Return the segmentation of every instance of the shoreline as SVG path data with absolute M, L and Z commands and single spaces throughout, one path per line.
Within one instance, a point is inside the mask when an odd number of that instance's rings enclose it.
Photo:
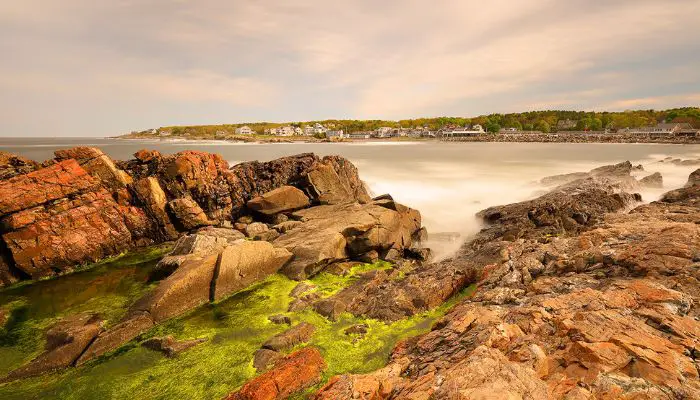
M 339 140 L 302 138 L 294 139 L 286 137 L 250 137 L 230 139 L 221 139 L 201 137 L 180 137 L 176 138 L 164 137 L 109 137 L 105 139 L 118 140 L 135 140 L 182 143 L 180 142 L 199 141 L 232 143 L 267 144 L 312 143 L 332 143 L 336 144 L 349 143 L 405 143 L 438 142 L 452 143 L 456 142 L 507 143 L 572 143 L 635 144 L 700 144 L 700 137 L 685 137 L 651 138 L 624 136 L 596 136 L 544 134 L 540 135 L 503 135 L 498 134 L 468 137 L 446 138 L 419 138 L 409 137 L 366 139 L 345 139 Z

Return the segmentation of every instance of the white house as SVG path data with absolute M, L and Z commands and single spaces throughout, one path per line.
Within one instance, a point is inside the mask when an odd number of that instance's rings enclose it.
M 474 124 L 470 129 L 466 128 L 458 128 L 450 130 L 447 130 L 442 133 L 443 137 L 460 137 L 477 136 L 481 134 L 486 133 L 485 132 L 482 126 L 478 124 Z
M 314 126 L 314 134 L 324 134 L 329 130 L 321 124 L 320 123 L 316 123 Z
M 290 136 L 294 135 L 295 131 L 293 127 L 291 126 L 284 126 L 280 128 L 278 128 L 278 132 L 277 134 L 281 136 Z
M 303 134 L 307 136 L 313 136 L 315 132 L 314 130 L 314 126 L 310 125 L 306 125 L 303 129 Z
M 297 135 L 303 135 L 304 132 L 303 131 L 300 127 L 294 127 L 294 134 Z
M 238 135 L 250 135 L 254 133 L 252 129 L 248 126 L 243 126 L 235 129 L 235 133 Z

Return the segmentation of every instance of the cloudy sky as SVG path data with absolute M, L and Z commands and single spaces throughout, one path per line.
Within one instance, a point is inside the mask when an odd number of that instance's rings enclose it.
M 167 125 L 306 120 L 332 118 L 403 118 L 446 115 L 461 116 L 545 109 L 615 110 L 700 105 L 700 0 L 345 0 L 227 0 L 217 1 L 111 0 L 0 1 L 0 136 L 103 136 Z

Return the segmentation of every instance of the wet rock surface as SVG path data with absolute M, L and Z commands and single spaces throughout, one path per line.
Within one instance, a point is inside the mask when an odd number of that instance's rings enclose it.
M 169 357 L 173 357 L 182 352 L 207 341 L 204 339 L 198 339 L 178 341 L 170 335 L 165 337 L 155 337 L 142 342 L 142 346 L 149 349 L 160 352 Z

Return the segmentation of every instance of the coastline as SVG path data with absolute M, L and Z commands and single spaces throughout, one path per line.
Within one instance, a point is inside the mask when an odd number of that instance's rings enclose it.
M 466 137 L 446 138 L 429 138 L 407 137 L 360 139 L 321 139 L 305 137 L 272 137 L 266 136 L 240 137 L 222 139 L 207 137 L 158 137 L 138 136 L 130 137 L 124 136 L 110 137 L 106 139 L 119 140 L 144 140 L 162 142 L 176 142 L 199 141 L 233 143 L 267 144 L 272 143 L 382 143 L 388 142 L 392 143 L 411 142 L 488 142 L 511 143 L 609 143 L 632 144 L 636 143 L 651 144 L 700 144 L 700 137 L 643 137 L 628 135 L 573 135 L 564 133 L 560 134 L 492 134 Z

